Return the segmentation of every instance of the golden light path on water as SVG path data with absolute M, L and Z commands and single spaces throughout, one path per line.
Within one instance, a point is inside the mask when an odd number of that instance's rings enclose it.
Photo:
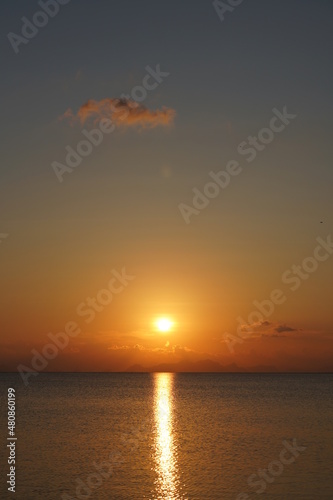
M 173 438 L 173 386 L 174 374 L 170 373 L 156 373 L 154 381 L 155 383 L 154 408 L 155 422 L 156 429 L 155 436 L 155 454 L 156 470 L 158 477 L 156 486 L 157 494 L 157 499 L 162 500 L 180 499 L 184 498 L 179 491 L 179 479 L 177 469 L 177 455 Z

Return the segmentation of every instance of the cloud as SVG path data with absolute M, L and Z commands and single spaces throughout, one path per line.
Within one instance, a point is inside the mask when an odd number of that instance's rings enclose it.
M 175 110 L 163 106 L 161 109 L 151 110 L 133 100 L 116 98 L 107 98 L 99 101 L 89 100 L 79 108 L 76 114 L 70 108 L 58 119 L 67 121 L 73 126 L 77 121 L 82 125 L 91 119 L 95 123 L 103 119 L 107 119 L 111 120 L 115 126 L 120 127 L 138 126 L 144 128 L 154 128 L 159 125 L 164 126 L 170 125 L 173 121 L 175 116 Z
M 269 331 L 272 329 L 272 325 L 273 324 L 268 321 L 259 321 L 261 322 L 256 322 L 251 324 L 247 324 L 241 325 L 240 331 L 245 333 L 249 335 L 264 332 Z
M 120 345 L 122 346 L 114 345 L 112 346 L 107 348 L 108 350 L 121 351 L 127 351 L 132 349 L 141 351 L 142 350 L 146 350 L 145 347 L 139 344 L 136 344 L 131 346 L 127 345 Z
M 169 341 L 167 341 L 164 346 L 157 347 L 145 346 L 140 344 L 126 345 L 119 345 L 115 344 L 106 348 L 109 350 L 114 351 L 144 351 L 148 353 L 159 353 L 178 354 L 185 355 L 189 353 L 194 353 L 197 352 L 185 346 L 175 344 L 171 346 Z
M 241 325 L 239 331 L 239 335 L 243 340 L 248 341 L 258 340 L 263 337 L 281 337 L 285 336 L 284 333 L 289 335 L 290 337 L 293 332 L 297 332 L 297 336 L 299 331 L 299 330 L 291 327 L 284 323 L 283 324 L 270 322 L 266 320 L 265 321 L 261 321 L 250 324 L 245 324 Z M 224 338 L 222 342 L 226 342 Z
M 286 325 L 280 325 L 274 330 L 278 333 L 291 332 L 297 331 L 297 329 L 295 329 Z

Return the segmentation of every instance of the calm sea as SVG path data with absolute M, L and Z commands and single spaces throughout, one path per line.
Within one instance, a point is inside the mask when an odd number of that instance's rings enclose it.
M 0 374 L 2 411 L 1 416 L 1 498 L 14 498 L 19 500 L 88 499 L 112 500 L 143 499 L 241 500 L 252 499 L 310 500 L 333 499 L 333 375 L 203 374 L 160 374 L 43 374 L 30 378 L 31 382 L 27 389 L 15 374 Z M 17 420 L 16 445 L 16 494 L 7 492 L 6 477 L 9 467 L 7 463 L 6 398 L 8 386 L 16 389 Z

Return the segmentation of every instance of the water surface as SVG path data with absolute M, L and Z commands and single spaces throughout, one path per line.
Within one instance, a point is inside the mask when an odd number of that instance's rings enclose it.
M 8 386 L 17 388 L 17 494 L 6 494 L 6 486 L 1 497 L 23 500 L 72 498 L 110 500 L 150 499 L 241 500 L 249 498 L 316 500 L 333 498 L 333 420 L 332 375 L 162 374 L 39 374 L 26 389 L 17 374 L 0 374 L 1 398 L 5 398 Z M 285 442 L 292 444 L 294 440 L 304 451 L 284 453 L 290 463 L 281 464 L 280 458 Z M 6 457 L 1 454 L 2 486 L 7 472 Z M 6 438 L 5 411 L 1 415 L 1 435 Z M 257 475 L 260 468 L 268 473 L 269 482 Z M 263 494 L 255 493 L 264 487 Z

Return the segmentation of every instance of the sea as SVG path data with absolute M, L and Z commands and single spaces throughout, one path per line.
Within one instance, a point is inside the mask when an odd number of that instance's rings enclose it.
M 292 374 L 112 373 L 42 373 L 30 377 L 27 388 L 18 374 L 3 372 L 0 376 L 1 400 L 1 499 L 30 500 L 76 499 L 85 500 L 139 500 L 143 499 L 240 500 L 258 499 L 287 500 L 310 500 L 333 499 L 333 374 Z M 8 389 L 13 389 L 15 404 L 15 435 L 9 436 L 7 416 Z M 10 458 L 16 461 L 10 476 Z M 15 492 L 8 490 L 11 479 L 15 486 Z

